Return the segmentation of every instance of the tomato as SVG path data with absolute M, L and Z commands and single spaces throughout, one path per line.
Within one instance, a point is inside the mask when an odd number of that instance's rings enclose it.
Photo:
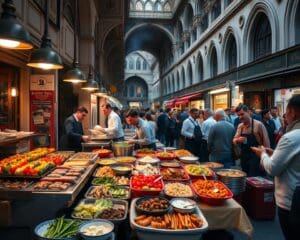
M 131 186 L 133 189 L 140 190 L 161 190 L 162 188 L 162 182 L 161 180 L 155 183 L 153 181 L 158 177 L 160 176 L 153 176 L 135 175 L 137 176 L 133 176 L 131 180 Z

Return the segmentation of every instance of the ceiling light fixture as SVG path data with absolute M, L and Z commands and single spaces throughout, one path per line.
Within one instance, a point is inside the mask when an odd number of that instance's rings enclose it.
M 38 49 L 33 51 L 31 55 L 29 63 L 26 65 L 34 68 L 38 68 L 46 70 L 55 69 L 62 69 L 63 65 L 62 60 L 60 56 L 56 51 L 52 49 L 51 44 L 51 40 L 48 35 L 48 31 L 49 21 L 48 17 L 49 7 L 49 2 L 50 1 L 46 0 L 45 5 L 45 27 L 44 34 L 42 38 L 42 40 L 41 47 Z
M 92 73 L 92 66 L 90 65 L 88 77 L 87 82 L 83 83 L 81 89 L 89 91 L 94 91 L 99 90 L 99 86 L 97 81 L 94 80 Z
M 22 50 L 32 49 L 33 45 L 30 39 L 30 35 L 26 30 L 24 26 L 16 19 L 16 9 L 12 0 L 5 0 L 5 1 L 2 5 L 3 13 L 2 11 L 0 22 L 0 47 L 11 49 Z
M 76 0 L 75 3 L 75 10 L 74 29 L 74 57 L 73 68 L 67 71 L 64 75 L 63 81 L 65 82 L 78 83 L 87 82 L 86 78 L 83 72 L 79 69 L 79 65 L 77 51 L 78 31 L 77 26 L 78 26 L 77 22 L 78 6 L 78 0 Z

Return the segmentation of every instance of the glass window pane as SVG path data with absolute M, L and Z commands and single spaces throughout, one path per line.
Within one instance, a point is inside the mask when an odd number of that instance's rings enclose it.
M 143 5 L 139 0 L 136 4 L 136 10 L 138 11 L 142 11 L 143 9 Z
M 152 11 L 153 10 L 152 5 L 150 2 L 151 1 L 148 1 L 145 6 L 145 10 L 148 11 Z

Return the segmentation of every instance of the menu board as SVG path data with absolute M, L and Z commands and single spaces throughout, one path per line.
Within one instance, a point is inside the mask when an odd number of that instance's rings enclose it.
M 42 146 L 48 146 L 55 147 L 55 111 L 54 106 L 55 102 L 54 79 L 54 75 L 32 75 L 30 85 L 30 110 L 31 120 L 30 127 L 31 125 L 31 130 L 42 135 L 35 138 L 33 143 L 35 147 Z

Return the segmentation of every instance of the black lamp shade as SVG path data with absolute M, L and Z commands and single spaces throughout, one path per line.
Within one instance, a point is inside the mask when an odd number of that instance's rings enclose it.
M 91 73 L 91 68 L 90 71 L 88 78 L 88 81 L 82 84 L 82 85 L 81 89 L 89 91 L 94 91 L 99 90 L 99 86 L 97 81 L 94 80 Z
M 15 18 L 11 17 L 9 18 L 1 18 L 0 21 L 0 46 L 4 48 L 16 49 L 21 50 L 32 49 L 33 45 L 30 39 L 30 35 L 29 34 L 25 29 L 23 25 L 18 22 Z
M 51 41 L 48 39 L 44 40 L 40 48 L 32 52 L 31 57 L 29 63 L 27 63 L 28 66 L 36 68 L 46 69 L 62 69 L 63 67 L 62 59 L 58 53 L 52 49 L 51 45 Z
M 75 63 L 72 69 L 68 70 L 64 75 L 63 81 L 66 82 L 76 83 L 80 83 L 87 82 L 86 78 L 84 73 L 79 69 L 78 64 Z
M 106 88 L 102 86 L 99 91 L 100 93 L 107 94 L 108 92 Z

